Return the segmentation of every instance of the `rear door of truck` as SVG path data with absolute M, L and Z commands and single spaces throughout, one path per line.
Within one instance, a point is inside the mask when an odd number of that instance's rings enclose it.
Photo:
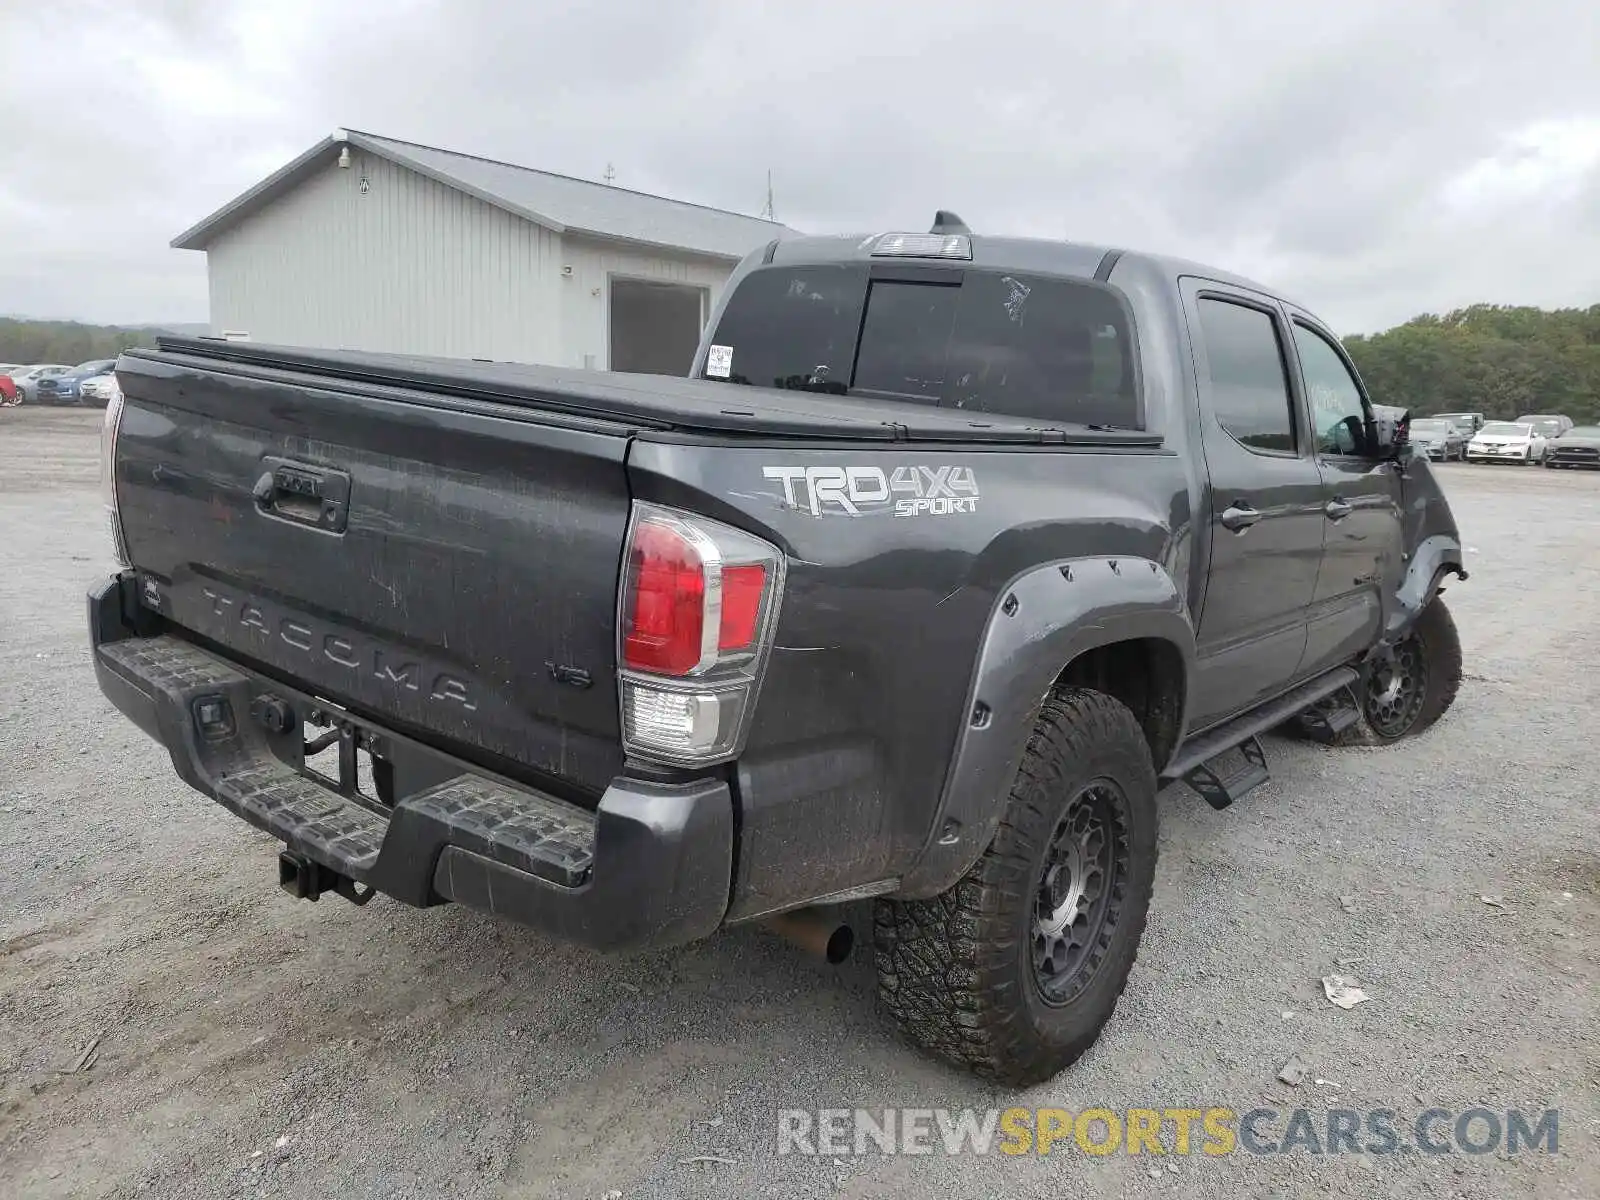
M 631 431 L 626 424 L 482 401 L 449 401 L 403 386 L 328 378 L 178 352 L 125 357 L 119 373 L 125 396 L 115 467 L 123 533 L 145 603 L 205 643 L 363 716 L 508 773 L 536 772 L 546 785 L 596 797 L 621 767 L 615 668 L 617 574 L 630 511 L 624 460 Z

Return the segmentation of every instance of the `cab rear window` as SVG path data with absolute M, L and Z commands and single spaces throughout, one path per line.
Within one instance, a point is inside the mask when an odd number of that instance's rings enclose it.
M 704 377 L 740 384 L 868 396 L 1060 423 L 1137 428 L 1140 420 L 1129 318 L 1116 292 L 1098 283 L 971 269 L 876 269 L 854 263 L 761 269 L 747 275 L 732 294 L 712 338 Z

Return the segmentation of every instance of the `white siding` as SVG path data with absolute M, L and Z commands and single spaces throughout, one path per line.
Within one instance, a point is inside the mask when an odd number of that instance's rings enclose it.
M 609 368 L 609 346 L 610 279 L 615 276 L 684 284 L 704 288 L 709 296 L 702 316 L 710 314 L 734 265 L 728 262 L 692 256 L 670 256 L 632 249 L 620 244 L 568 235 L 562 239 L 563 266 L 572 266 L 571 277 L 561 277 L 562 353 L 557 365 L 584 367 L 588 355 L 596 369 Z
M 562 236 L 382 158 L 356 151 L 348 169 L 332 165 L 222 233 L 207 248 L 212 333 L 245 332 L 254 341 L 608 368 L 609 279 L 615 276 L 681 283 L 706 289 L 708 315 L 734 264 L 688 254 L 653 253 L 594 238 Z
M 381 158 L 357 152 L 348 169 L 333 165 L 223 233 L 207 248 L 213 333 L 244 330 L 253 340 L 323 347 L 549 362 L 561 356 L 560 238 L 547 230 Z

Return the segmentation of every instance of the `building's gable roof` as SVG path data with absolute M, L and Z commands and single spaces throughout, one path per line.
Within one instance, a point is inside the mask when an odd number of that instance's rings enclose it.
M 339 131 L 174 239 L 171 245 L 183 249 L 203 249 L 221 232 L 300 184 L 349 146 L 377 155 L 554 231 L 576 233 L 733 260 L 774 239 L 795 235 L 788 227 L 767 220 L 356 131 Z

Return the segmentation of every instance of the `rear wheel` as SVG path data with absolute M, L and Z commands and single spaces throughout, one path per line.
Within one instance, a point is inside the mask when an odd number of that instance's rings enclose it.
M 879 900 L 875 910 L 875 945 L 880 998 L 890 1018 L 909 1041 L 932 1054 L 1001 1083 L 1020 1087 L 1045 1081 L 1072 1063 L 1092 1044 L 1112 1014 L 1133 965 L 1147 915 L 1156 858 L 1156 779 L 1147 742 L 1131 712 L 1116 699 L 1087 689 L 1063 689 L 1051 695 L 1040 712 L 992 844 L 951 890 L 929 900 Z

